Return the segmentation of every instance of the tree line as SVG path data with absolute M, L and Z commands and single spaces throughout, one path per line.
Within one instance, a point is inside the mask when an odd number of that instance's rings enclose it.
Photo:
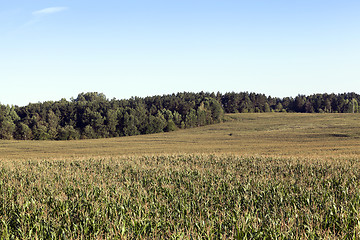
M 236 93 L 232 92 L 221 95 L 217 99 L 221 102 L 225 112 L 230 113 L 267 112 L 286 112 L 309 113 L 356 113 L 360 112 L 359 103 L 360 99 L 360 95 L 355 93 L 333 94 L 316 94 L 308 96 L 303 95 L 299 95 L 294 98 L 290 97 L 280 98 L 267 97 L 266 95 L 262 94 L 249 93 L 245 92 L 241 93 Z
M 120 100 L 114 99 L 108 100 L 104 94 L 95 92 L 80 94 L 69 101 L 65 99 L 56 102 L 52 101 L 31 104 L 22 107 L 5 105 L 0 105 L 0 139 L 39 140 L 66 140 L 104 138 L 174 131 L 178 129 L 197 127 L 221 122 L 225 113 L 279 112 L 338 113 L 345 113 L 360 112 L 359 103 L 360 95 L 354 93 L 336 94 L 318 94 L 309 96 L 299 95 L 297 97 L 275 98 L 266 95 L 245 92 L 239 93 L 232 92 L 228 93 L 192 93 L 186 92 L 168 95 L 147 97 L 143 98 L 136 97 Z
M 118 100 L 116 99 L 108 100 L 103 93 L 89 92 L 91 93 L 81 93 L 76 98 L 69 101 L 62 99 L 56 102 L 50 101 L 32 104 L 22 107 L 0 105 L 0 139 L 45 140 L 49 139 L 57 140 L 87 139 L 126 136 L 174 131 L 179 128 L 189 128 L 221 122 L 224 113 L 220 103 L 209 94 L 201 93 L 197 94 L 193 93 L 180 93 L 171 95 L 157 96 L 142 98 L 135 97 L 125 100 Z

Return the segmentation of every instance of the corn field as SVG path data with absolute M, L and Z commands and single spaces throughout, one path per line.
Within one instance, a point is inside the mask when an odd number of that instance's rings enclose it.
M 322 160 L 286 158 L 222 156 L 208 155 L 157 155 L 150 156 L 106 158 L 42 160 L 9 160 L 0 163 L 0 239 L 6 239 L 360 239 L 360 160 L 350 158 Z

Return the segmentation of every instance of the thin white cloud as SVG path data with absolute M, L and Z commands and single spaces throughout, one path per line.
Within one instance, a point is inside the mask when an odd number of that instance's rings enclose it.
M 49 7 L 51 8 L 46 8 L 36 11 L 35 11 L 31 13 L 35 16 L 46 15 L 55 13 L 67 10 L 67 7 Z

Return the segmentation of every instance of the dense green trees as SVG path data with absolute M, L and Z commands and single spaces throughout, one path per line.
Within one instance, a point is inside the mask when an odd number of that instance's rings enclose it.
M 103 93 L 89 92 L 91 93 L 82 93 L 69 101 L 62 99 L 56 102 L 48 102 L 32 104 L 22 107 L 0 106 L 0 139 L 44 140 L 48 139 L 59 140 L 86 139 L 123 136 L 129 136 L 143 134 L 156 133 L 166 131 L 173 131 L 179 128 L 192 127 L 219 122 L 222 120 L 223 112 L 221 104 L 207 93 L 180 93 L 171 95 L 157 96 L 142 98 L 135 97 L 127 100 L 108 100 Z M 192 122 L 187 124 L 190 115 Z
M 354 93 L 334 94 L 317 94 L 309 96 L 299 95 L 294 98 L 288 97 L 282 99 L 269 97 L 259 94 L 245 92 L 239 93 L 232 92 L 223 94 L 219 93 L 192 93 L 186 92 L 169 95 L 157 96 L 142 98 L 135 97 L 128 99 L 119 100 L 115 99 L 109 100 L 101 93 L 91 92 L 89 93 L 82 93 L 69 101 L 65 99 L 55 102 L 50 101 L 42 103 L 30 104 L 23 107 L 0 105 L 0 139 L 43 140 L 49 139 L 56 140 L 86 139 L 125 136 L 154 133 L 166 131 L 173 131 L 180 128 L 191 128 L 221 122 L 225 113 L 279 112 L 354 113 L 360 112 L 360 95 Z
M 249 93 L 245 92 L 241 93 L 237 93 L 232 92 L 223 94 L 220 101 L 226 113 L 234 113 L 239 112 L 243 113 L 250 112 L 266 112 L 270 111 L 279 112 L 291 112 L 314 113 L 355 113 L 360 112 L 359 103 L 360 99 L 360 95 L 355 93 L 333 94 L 316 94 L 308 96 L 303 95 L 299 95 L 294 98 L 288 97 L 282 99 L 278 98 L 267 97 L 262 94 Z
M 0 105 L 0 139 L 13 139 L 13 138 L 15 134 L 16 127 L 15 122 L 19 121 L 20 119 L 16 112 L 14 107 Z

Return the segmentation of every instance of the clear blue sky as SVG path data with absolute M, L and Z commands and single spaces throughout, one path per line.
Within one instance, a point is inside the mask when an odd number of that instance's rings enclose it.
M 34 102 L 74 97 L 79 93 L 93 91 L 102 92 L 109 98 L 123 99 L 133 96 L 147 96 L 174 93 L 183 91 L 236 92 L 246 91 L 281 97 L 300 94 L 354 92 L 360 93 L 360 0 L 352 0 L 183 0 L 112 0 L 94 1 L 72 0 L 0 0 L 0 103 L 5 104 L 24 105 Z

